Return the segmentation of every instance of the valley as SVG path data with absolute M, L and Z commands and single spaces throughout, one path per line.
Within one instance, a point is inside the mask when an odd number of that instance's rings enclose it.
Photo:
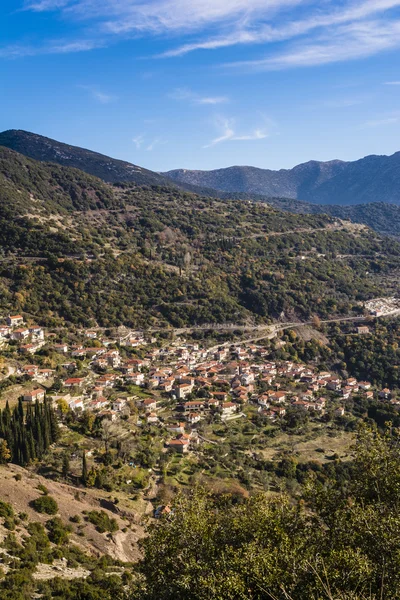
M 400 426 L 399 393 L 400 243 L 361 224 L 328 214 L 294 214 L 261 202 L 201 195 L 154 180 L 109 183 L 75 168 L 33 160 L 7 148 L 0 148 L 0 527 L 0 597 L 12 600 L 16 581 L 23 597 L 109 599 L 157 598 L 159 566 L 165 559 L 157 555 L 175 539 L 176 513 L 187 528 L 189 517 L 202 528 L 217 505 L 228 518 L 261 502 L 289 502 L 288 506 L 301 505 L 308 485 L 328 487 L 351 481 L 357 472 L 360 432 L 366 427 Z M 170 541 L 156 541 L 170 530 Z

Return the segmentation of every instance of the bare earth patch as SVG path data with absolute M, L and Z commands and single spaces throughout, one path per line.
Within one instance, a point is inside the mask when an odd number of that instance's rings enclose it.
M 98 490 L 79 488 L 60 483 L 54 482 L 15 465 L 0 466 L 0 499 L 10 503 L 16 513 L 24 512 L 28 514 L 29 520 L 44 523 L 51 517 L 47 515 L 40 514 L 30 507 L 30 502 L 42 494 L 37 488 L 39 484 L 44 485 L 57 502 L 59 510 L 58 515 L 64 522 L 73 526 L 71 541 L 87 553 L 97 556 L 106 554 L 125 562 L 131 562 L 139 559 L 138 541 L 145 536 L 144 528 L 140 523 L 140 518 L 137 513 L 124 511 L 123 517 L 118 514 L 118 509 L 108 502 L 113 511 L 105 506 L 104 502 L 109 495 Z M 112 535 L 99 533 L 91 523 L 85 522 L 83 511 L 104 510 L 110 518 L 116 519 L 120 529 L 127 528 L 126 532 L 118 531 Z M 70 518 L 78 515 L 82 518 L 80 524 L 71 523 Z M 21 474 L 21 480 L 16 482 L 15 475 Z M 84 536 L 76 535 L 79 530 L 84 531 Z

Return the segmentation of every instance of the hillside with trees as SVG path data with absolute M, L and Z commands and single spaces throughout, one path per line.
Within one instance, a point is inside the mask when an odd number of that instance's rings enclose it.
M 321 215 L 296 215 L 279 211 L 259 203 L 206 198 L 166 187 L 144 187 L 125 184 L 110 186 L 75 169 L 35 162 L 9 150 L 2 150 L 0 189 L 1 239 L 0 272 L 1 310 L 22 311 L 43 322 L 111 326 L 123 323 L 133 326 L 169 324 L 179 326 L 207 323 L 269 322 L 282 314 L 292 319 L 308 319 L 314 312 L 323 317 L 358 313 L 366 299 L 381 295 L 381 281 L 396 290 L 396 271 L 399 267 L 400 246 L 365 228 L 335 221 L 332 217 Z

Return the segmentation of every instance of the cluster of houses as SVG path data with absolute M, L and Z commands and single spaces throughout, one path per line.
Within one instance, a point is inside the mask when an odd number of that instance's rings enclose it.
M 0 325 L 0 346 L 11 340 L 18 343 L 19 352 L 23 354 L 35 354 L 45 343 L 45 332 L 43 328 L 38 326 L 26 326 L 23 317 L 20 315 L 7 316 L 5 324 Z
M 345 415 L 345 402 L 355 394 L 361 394 L 368 399 L 376 397 L 384 401 L 398 403 L 389 389 L 374 392 L 370 382 L 357 380 L 351 377 L 345 380 L 333 373 L 318 371 L 315 367 L 288 361 L 270 361 L 270 350 L 260 345 L 246 344 L 207 349 L 199 344 L 178 340 L 161 347 L 156 346 L 153 339 L 147 340 L 138 333 L 107 339 L 95 329 L 80 332 L 87 341 L 79 344 L 53 343 L 52 334 L 47 335 L 41 327 L 26 327 L 21 315 L 7 317 L 5 326 L 0 326 L 0 338 L 18 340 L 21 344 L 18 350 L 23 354 L 28 353 L 26 346 L 47 344 L 55 352 L 63 357 L 59 364 L 67 375 L 60 382 L 59 391 L 51 397 L 60 405 L 60 401 L 72 411 L 92 411 L 98 416 L 115 420 L 130 413 L 133 401 L 139 412 L 138 423 L 166 427 L 171 436 L 167 444 L 170 449 L 185 453 L 199 442 L 198 424 L 204 421 L 220 420 L 228 421 L 246 416 L 246 405 L 252 407 L 252 411 L 273 422 L 285 417 L 289 407 L 306 411 L 317 416 L 330 409 L 337 417 Z M 23 364 L 18 371 L 37 384 L 35 388 L 24 393 L 23 398 L 26 402 L 43 401 L 46 381 L 55 379 L 55 369 L 44 369 L 34 364 Z M 131 385 L 144 388 L 149 393 L 126 396 L 119 390 L 131 390 Z M 78 360 L 86 376 L 75 376 Z M 143 345 L 139 353 L 132 349 Z

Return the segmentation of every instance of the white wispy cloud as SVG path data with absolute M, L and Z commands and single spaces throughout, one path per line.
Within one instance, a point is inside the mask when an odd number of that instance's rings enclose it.
M 395 86 L 400 86 L 400 81 L 389 81 L 384 83 L 386 84 L 384 85 Z
M 261 140 L 270 136 L 266 129 L 257 128 L 246 133 L 237 133 L 235 119 L 231 119 L 220 117 L 216 119 L 215 126 L 220 133 L 217 137 L 213 139 L 207 144 L 202 147 L 205 148 L 209 148 L 228 141 L 244 141 Z
M 226 35 L 213 36 L 207 39 L 182 45 L 165 52 L 160 56 L 168 57 L 181 56 L 196 50 L 212 50 L 236 45 L 270 43 L 288 40 L 295 38 L 319 29 L 362 20 L 376 14 L 400 7 L 400 0 L 366 0 L 362 2 L 351 0 L 339 9 L 329 10 L 324 14 L 321 10 L 321 5 L 317 6 L 317 10 L 311 10 L 307 17 L 302 19 L 285 20 L 283 24 L 276 26 L 269 24 L 254 25 L 244 28 L 238 28 Z M 329 2 L 325 5 L 330 7 Z
M 0 58 L 20 58 L 32 56 L 52 54 L 62 54 L 77 53 L 94 50 L 105 46 L 105 40 L 96 40 L 84 39 L 82 40 L 65 40 L 51 41 L 43 45 L 36 46 L 32 45 L 12 44 L 6 46 L 0 47 Z
M 100 90 L 96 87 L 88 85 L 79 85 L 78 87 L 88 92 L 93 99 L 102 104 L 108 104 L 113 102 L 117 100 L 117 96 L 104 92 Z
M 399 22 L 400 0 L 301 0 L 197 0 L 193 2 L 186 0 L 22 0 L 25 10 L 41 13 L 47 11 L 59 11 L 65 20 L 69 19 L 75 27 L 91 36 L 87 42 L 46 43 L 37 53 L 49 52 L 60 53 L 84 51 L 134 36 L 163 36 L 169 42 L 175 38 L 185 41 L 159 55 L 167 58 L 181 56 L 197 50 L 215 50 L 236 45 L 261 45 L 268 51 L 251 61 L 234 63 L 229 66 L 266 70 L 311 66 L 364 58 L 392 49 L 400 47 Z M 0 49 L 0 56 L 18 57 L 35 53 L 35 48 L 14 47 Z M 219 104 L 224 98 L 210 96 L 203 99 L 204 104 Z
M 25 9 L 30 10 L 37 12 L 42 12 L 60 9 L 65 7 L 70 4 L 71 0 L 29 0 L 25 2 Z
M 164 145 L 168 142 L 161 137 L 158 137 L 154 139 L 147 145 L 146 150 L 146 151 L 150 152 L 154 150 L 154 148 L 160 145 Z
M 369 57 L 381 52 L 400 47 L 400 20 L 393 20 L 389 22 L 375 20 L 349 24 L 338 28 L 328 34 L 324 34 L 315 39 L 311 43 L 308 41 L 299 43 L 287 50 L 261 59 L 230 63 L 224 66 L 250 68 L 257 70 L 278 70 L 287 68 L 315 66 Z
M 376 128 L 384 126 L 400 124 L 400 115 L 394 115 L 390 116 L 385 116 L 380 118 L 369 120 L 362 124 L 361 127 L 362 129 L 371 128 Z
M 132 139 L 132 140 L 136 146 L 137 149 L 140 149 L 142 146 L 145 140 L 145 136 L 142 134 L 140 134 Z
M 170 98 L 180 101 L 188 101 L 194 104 L 207 105 L 216 105 L 225 103 L 229 102 L 229 98 L 225 96 L 203 96 L 190 90 L 186 88 L 178 88 L 169 94 Z

